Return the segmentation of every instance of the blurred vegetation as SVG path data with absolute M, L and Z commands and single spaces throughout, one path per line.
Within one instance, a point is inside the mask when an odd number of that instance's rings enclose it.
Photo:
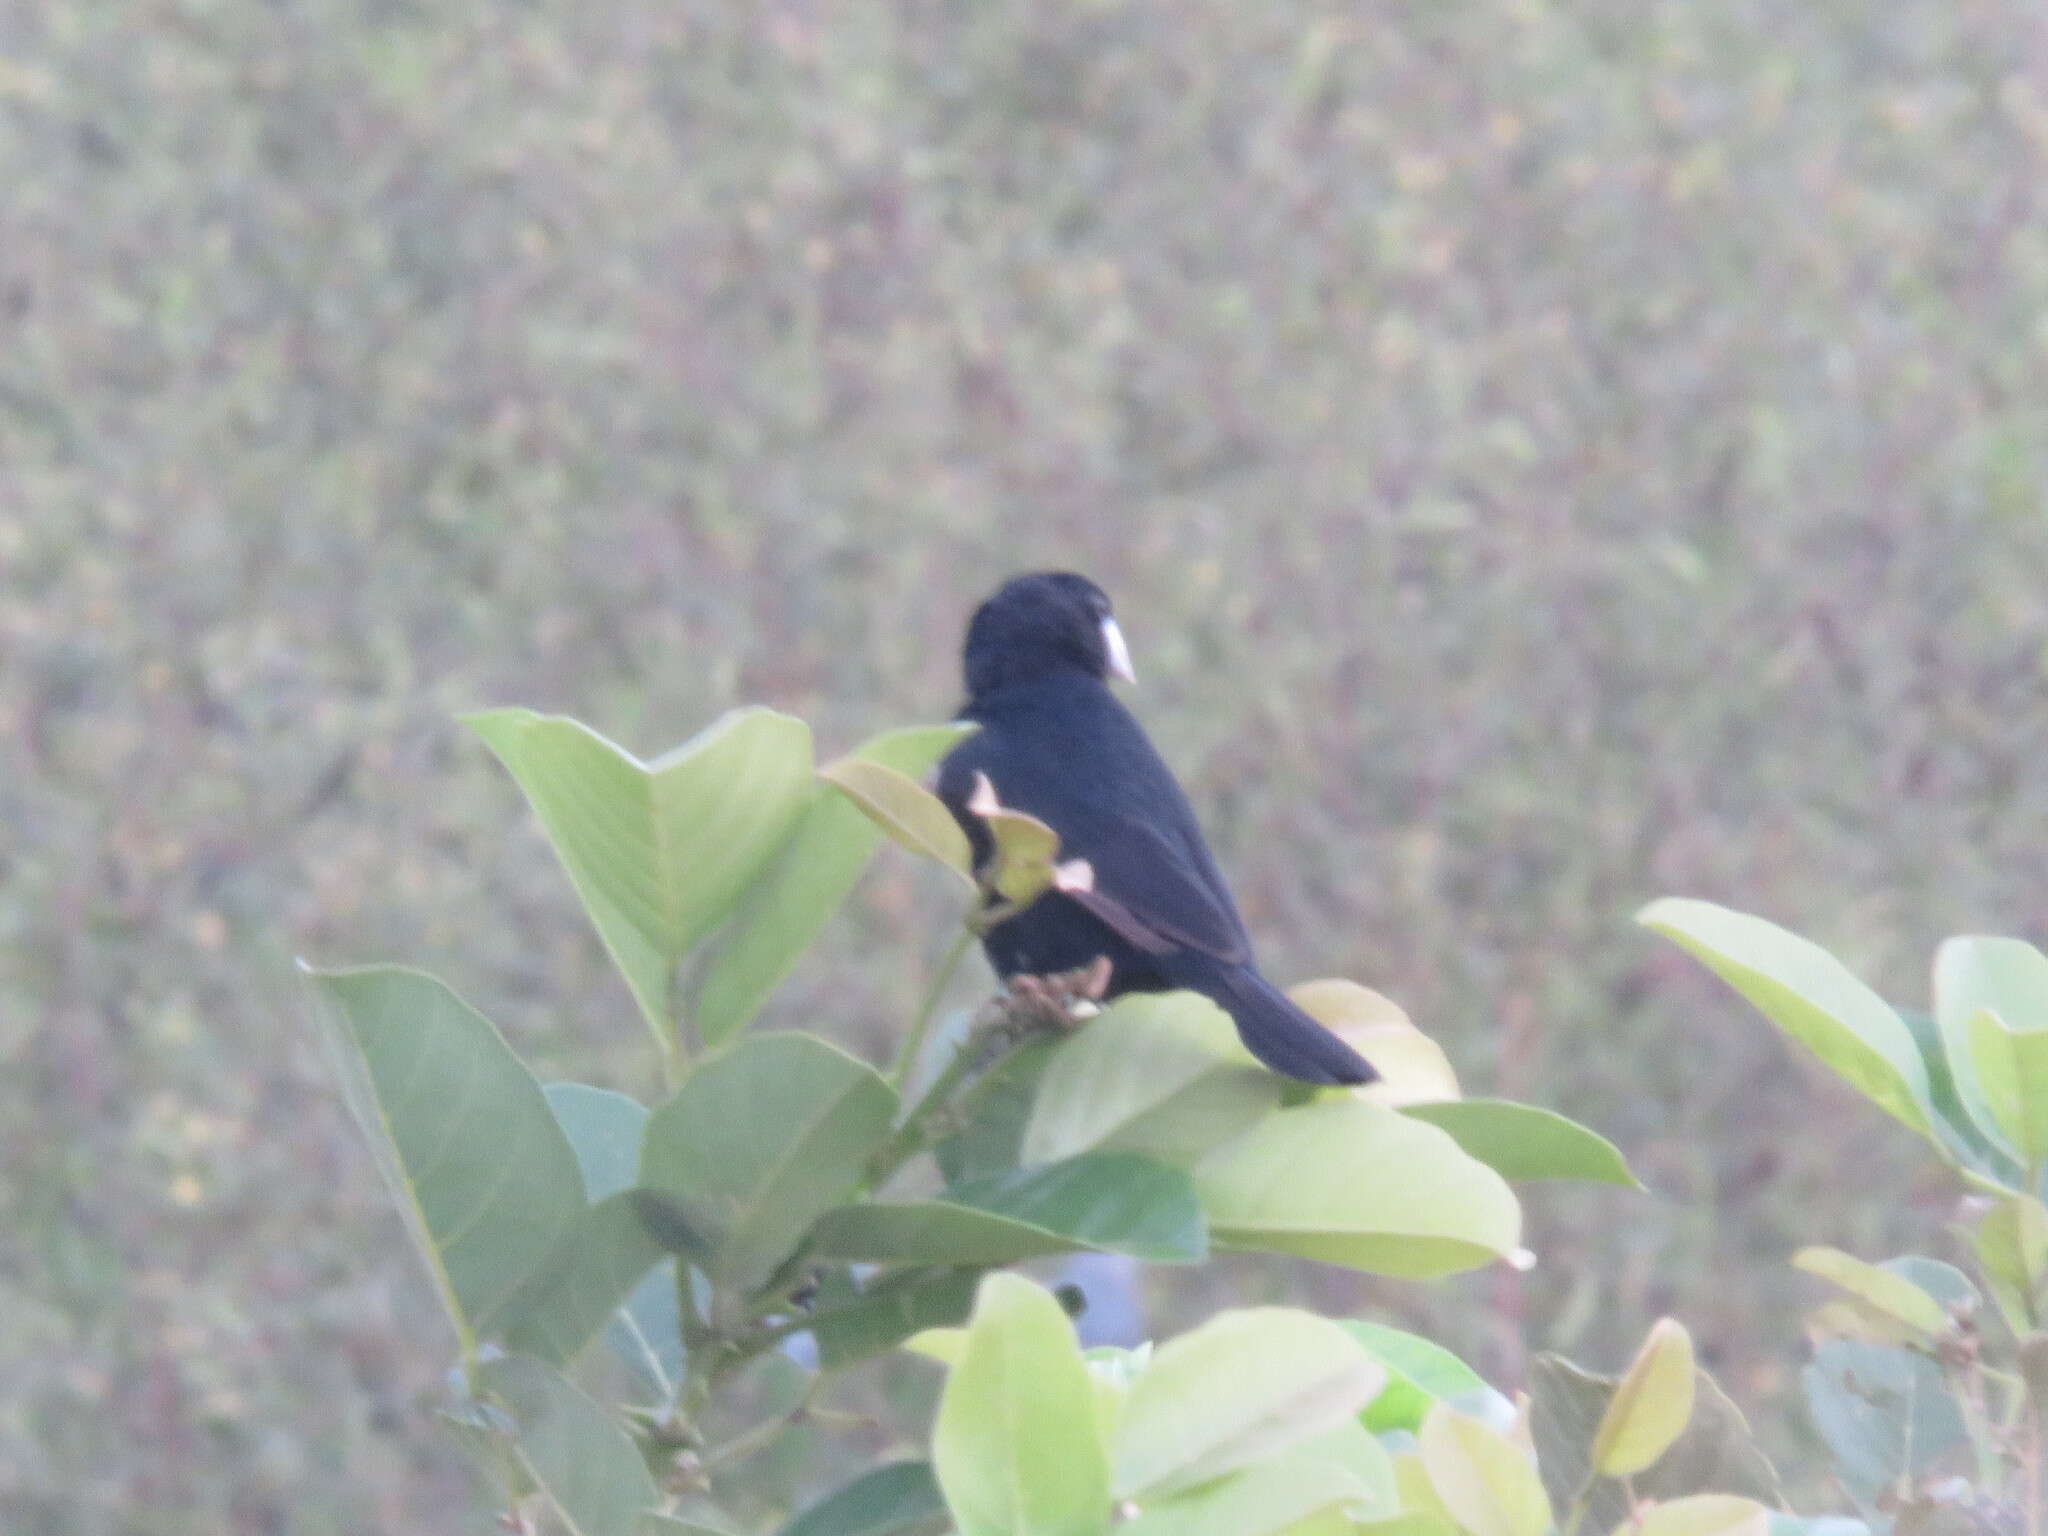
M 1721 898 L 1809 933 L 1900 1002 L 1925 1001 L 1924 955 L 1951 931 L 2031 932 L 2041 914 L 2048 467 L 2048 18 L 2016 0 L 1807 7 L 1510 0 L 1476 6 L 1183 3 L 620 4 L 49 0 L 0 14 L 0 1053 L 10 1104 L 0 1124 L 0 1520 L 10 1532 L 301 1533 L 446 1529 L 467 1495 L 453 1450 L 421 1429 L 443 1351 L 430 1301 L 319 1058 L 287 958 L 403 957 L 436 966 L 540 1060 L 600 1078 L 642 1064 L 641 1026 L 512 788 L 449 717 L 481 703 L 569 709 L 637 748 L 659 750 L 741 700 L 800 712 L 832 748 L 950 707 L 965 611 L 1004 572 L 1051 562 L 1087 570 L 1115 594 L 1145 682 L 1135 701 L 1201 808 L 1276 978 L 1347 974 L 1389 992 L 1446 1043 L 1468 1086 L 1551 1104 L 1612 1134 L 1655 1192 L 1537 1194 L 1534 1273 L 1419 1292 L 1247 1259 L 1152 1294 L 1162 1333 L 1229 1293 L 1386 1312 L 1513 1384 L 1525 1347 L 1618 1367 L 1653 1316 L 1675 1313 L 1784 1463 L 1797 1463 L 1795 1247 L 1881 1252 L 1939 1241 L 1948 1183 L 1627 914 L 1664 891 Z M 775 1011 L 876 1048 L 910 1011 L 943 928 L 922 872 L 888 859 Z

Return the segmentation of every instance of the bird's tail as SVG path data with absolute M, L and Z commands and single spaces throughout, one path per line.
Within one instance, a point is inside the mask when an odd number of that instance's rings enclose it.
M 1379 1072 L 1337 1035 L 1308 1015 L 1250 966 L 1215 965 L 1199 977 L 1188 977 L 1184 983 L 1206 993 L 1230 1014 L 1246 1047 L 1268 1068 L 1282 1075 L 1315 1084 L 1362 1084 L 1378 1080 Z

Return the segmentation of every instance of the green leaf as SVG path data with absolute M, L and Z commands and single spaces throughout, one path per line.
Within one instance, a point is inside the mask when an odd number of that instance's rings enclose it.
M 1304 1522 L 1324 1513 L 1335 1517 L 1327 1529 L 1335 1536 L 1347 1536 L 1353 1528 L 1347 1512 L 1352 1506 L 1372 1504 L 1370 1492 L 1340 1467 L 1328 1461 L 1300 1455 L 1280 1455 L 1163 1500 L 1144 1502 L 1139 1518 L 1116 1528 L 1118 1536 L 1299 1536 Z
M 1414 1433 L 1434 1402 L 1459 1398 L 1471 1393 L 1488 1390 L 1488 1384 L 1458 1357 L 1427 1339 L 1385 1325 L 1347 1320 L 1341 1324 L 1388 1374 L 1386 1384 L 1366 1409 L 1362 1423 L 1377 1434 L 1397 1429 Z
M 1439 1500 L 1473 1536 L 1547 1536 L 1551 1525 L 1551 1506 L 1535 1467 L 1522 1449 L 1490 1427 L 1439 1402 L 1426 1417 L 1418 1437 L 1421 1459 Z
M 648 1113 L 647 1108 L 627 1095 L 579 1083 L 565 1082 L 547 1084 L 542 1093 L 576 1156 L 586 1199 L 594 1204 L 634 1186 L 641 1142 Z
M 1865 1510 L 1876 1509 L 1881 1492 L 1902 1477 L 1915 1478 L 1934 1467 L 1945 1453 L 1967 1440 L 1964 1423 L 1936 1362 L 1922 1353 L 1850 1340 L 1828 1340 L 1820 1345 L 1801 1376 L 1813 1422 L 1834 1455 L 1838 1477 Z
M 1657 1321 L 1617 1385 L 1595 1432 L 1590 1451 L 1592 1463 L 1603 1476 L 1628 1479 L 1646 1471 L 1670 1449 L 1690 1421 L 1694 1407 L 1696 1370 L 1691 1339 L 1683 1325 L 1668 1317 Z
M 1334 1096 L 1271 1115 L 1245 1135 L 1209 1154 L 1194 1169 L 1197 1190 L 1218 1246 L 1271 1250 L 1383 1274 L 1426 1279 L 1476 1266 L 1515 1252 L 1520 1236 L 1520 1210 L 1512 1192 L 1496 1172 L 1465 1154 L 1447 1133 L 1392 1109 Z
M 1637 1495 L 1648 1498 L 1677 1498 L 1700 1492 L 1736 1493 L 1771 1504 L 1783 1503 L 1775 1472 L 1756 1446 L 1748 1422 L 1707 1373 L 1695 1371 L 1693 1411 L 1682 1434 L 1648 1471 L 1631 1481 Z M 1616 1392 L 1618 1378 L 1593 1375 L 1553 1354 L 1542 1354 L 1533 1361 L 1528 1379 L 1531 1402 L 1530 1426 L 1546 1488 L 1560 1507 L 1567 1506 L 1592 1475 L 1591 1446 Z M 1627 1517 L 1631 1505 L 1621 1484 L 1603 1478 L 1593 1483 L 1586 1514 L 1594 1529 L 1605 1529 Z
M 1026 1168 L 956 1187 L 939 1198 L 913 1202 L 867 1203 L 834 1210 L 817 1223 L 813 1243 L 821 1256 L 858 1261 L 995 1266 L 1049 1254 L 1085 1250 L 1126 1253 L 1158 1263 L 1192 1263 L 1206 1256 L 1206 1241 L 1200 1209 L 1187 1173 L 1128 1153 L 1092 1153 L 1040 1168 Z
M 1612 1536 L 1770 1536 L 1770 1512 L 1758 1502 L 1740 1496 L 1721 1494 L 1701 1494 L 1655 1504 L 1640 1515 L 1618 1525 Z
M 581 1216 L 576 1230 L 514 1305 L 519 1318 L 507 1340 L 511 1347 L 558 1365 L 574 1357 L 597 1328 L 604 1327 L 610 1346 L 664 1402 L 671 1400 L 683 1367 L 673 1271 L 627 1202 L 615 1199 L 633 1186 L 647 1109 L 626 1095 L 577 1083 L 555 1083 L 544 1088 L 545 1097 L 576 1155 L 587 1199 L 596 1203 Z
M 512 1349 L 557 1366 L 569 1363 L 596 1335 L 664 1256 L 639 1219 L 631 1192 L 621 1192 L 587 1208 L 548 1263 L 509 1306 L 506 1344 Z
M 324 1001 L 325 1034 L 351 1107 L 425 1260 L 467 1356 L 570 1231 L 585 1206 L 575 1157 L 536 1081 L 489 1022 L 438 980 L 422 972 L 392 966 L 322 971 L 306 970 Z
M 1944 1156 L 1975 1182 L 2004 1187 L 2016 1186 L 2022 1175 L 2016 1154 L 2001 1140 L 1989 1112 L 1978 1095 L 1979 1110 L 1966 1108 L 1957 1075 L 1973 1070 L 1968 1059 L 1951 1060 L 1940 1026 L 1931 1013 L 1899 1008 L 1899 1017 L 1909 1030 L 1926 1072 L 1934 1129 Z M 1967 1051 L 1967 1043 L 1959 1041 L 1957 1049 Z
M 1988 1210 L 1971 1236 L 1972 1246 L 1994 1300 L 2014 1334 L 2024 1334 L 2048 1319 L 2048 1208 L 2031 1196 L 2015 1194 L 1999 1201 Z
M 971 1268 L 917 1269 L 872 1277 L 854 1293 L 829 1300 L 821 1293 L 810 1319 L 810 1330 L 818 1346 L 820 1366 L 833 1370 L 890 1351 L 916 1333 L 963 1323 L 970 1313 L 981 1271 Z
M 892 839 L 907 850 L 943 865 L 970 887 L 973 883 L 971 853 L 967 837 L 943 802 L 914 779 L 882 763 L 849 756 L 819 769 L 819 776 L 845 796 Z
M 1001 806 L 988 775 L 977 773 L 967 809 L 982 821 L 991 851 L 974 873 L 981 887 L 1007 906 L 1020 908 L 1029 904 L 1061 880 L 1062 869 L 1058 862 L 1059 838 L 1050 825 L 1026 813 Z M 1082 880 L 1084 890 L 1092 881 L 1092 870 L 1082 860 L 1065 868 L 1067 877 Z
M 907 1461 L 881 1465 L 839 1489 L 783 1527 L 778 1536 L 935 1536 L 947 1528 L 946 1509 L 929 1462 Z
M 687 1520 L 674 1516 L 649 1511 L 640 1514 L 635 1536 L 736 1536 L 729 1527 L 708 1525 L 697 1520 Z
M 1830 1247 L 1811 1246 L 1794 1254 L 1792 1266 L 1835 1285 L 1861 1306 L 1866 1307 L 1925 1341 L 1937 1340 L 1951 1332 L 1951 1319 L 1942 1304 L 1910 1279 Z
M 1050 1162 L 1093 1149 L 1129 1151 L 1182 1165 L 1248 1129 L 1280 1106 L 1281 1082 L 1249 1059 L 1228 1016 L 1206 998 L 1190 992 L 1126 995 L 1073 1035 L 1058 1041 L 1044 1066 L 1019 1154 L 1026 1163 Z
M 1765 920 L 1702 901 L 1667 897 L 1644 908 L 1637 921 L 1666 935 L 1700 959 L 1782 1029 L 1873 1103 L 1940 1147 L 1932 1122 L 1927 1073 L 1909 1031 L 1895 1010 L 1824 949 Z
M 705 1044 L 718 1046 L 751 1021 L 852 890 L 882 837 L 879 827 L 843 794 L 820 779 L 813 784 L 796 823 L 766 873 L 747 890 L 730 920 L 713 937 L 705 964 L 693 984 L 690 1013 Z M 904 728 L 875 736 L 848 754 L 851 760 L 879 764 L 912 778 L 921 777 L 974 726 L 958 724 Z
M 1062 1042 L 1050 1038 L 1033 1040 L 1010 1052 L 976 1082 L 959 1104 L 963 1128 L 934 1147 L 934 1157 L 948 1184 L 954 1187 L 1012 1171 L 1020 1165 L 1022 1143 L 1046 1065 Z
M 796 718 L 759 708 L 731 711 L 687 743 L 645 763 L 574 719 L 510 707 L 463 717 L 512 773 L 535 810 L 599 935 L 625 978 L 657 1043 L 669 1049 L 671 988 L 677 961 L 720 922 L 780 847 L 811 790 L 812 762 L 809 729 Z
M 1469 1099 L 1406 1105 L 1400 1112 L 1444 1130 L 1470 1155 L 1512 1181 L 1581 1180 L 1642 1189 L 1615 1145 L 1587 1128 L 1550 1110 L 1502 1100 Z
M 1051 1294 L 1018 1276 L 996 1272 L 982 1282 L 963 1358 L 948 1374 L 933 1433 L 934 1468 L 960 1536 L 1106 1536 L 1109 1513 L 1109 1466 L 1093 1405 L 1093 1392 L 1068 1319 Z
M 640 1515 L 659 1502 L 660 1495 L 635 1445 L 601 1407 L 545 1363 L 514 1354 L 485 1364 L 476 1371 L 479 1388 L 500 1402 L 517 1427 L 513 1446 L 524 1469 L 546 1496 L 573 1536 L 636 1536 Z
M 1937 951 L 1933 969 L 1935 1018 L 1958 1097 L 1971 1120 L 1994 1138 L 2001 1137 L 2027 1161 L 2035 1161 L 2021 1140 L 2028 1127 L 2025 1114 L 2011 1115 L 2016 1107 L 1993 1079 L 1999 1064 L 1982 1060 L 1975 1037 L 1978 1015 L 1989 1013 L 2012 1032 L 2029 1033 L 2048 1030 L 2048 958 L 2032 945 L 2018 939 L 1960 935 L 1946 940 Z M 1995 1052 L 1998 1043 L 1987 1039 L 1985 1046 Z
M 887 1134 L 897 1105 L 895 1095 L 872 1068 L 814 1036 L 782 1033 L 752 1036 L 698 1064 L 675 1095 L 652 1114 L 645 1131 L 640 1166 L 640 1210 L 658 1234 L 680 1227 L 694 1236 L 702 1251 L 693 1254 L 717 1291 L 741 1296 L 762 1285 L 797 1248 L 816 1217 L 849 1197 L 862 1180 L 868 1158 Z
M 1125 1400 L 1115 1451 L 1114 1489 L 1117 1497 L 1145 1499 L 1174 1492 L 1241 1468 L 1355 1418 L 1385 1383 L 1385 1373 L 1341 1325 L 1308 1313 L 1284 1308 L 1257 1308 L 1226 1312 L 1158 1348 Z
M 2028 1170 L 2038 1170 L 2048 1159 L 2048 1031 L 2018 1031 L 1990 1010 L 1980 1010 L 1970 1017 L 1965 1027 L 1973 1073 L 1993 1123 L 2015 1150 Z

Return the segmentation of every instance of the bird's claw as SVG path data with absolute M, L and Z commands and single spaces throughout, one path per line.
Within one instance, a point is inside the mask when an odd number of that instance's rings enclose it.
M 1015 975 L 1008 981 L 1008 1003 L 1021 1022 L 1068 1032 L 1100 1011 L 1100 1003 L 1109 986 L 1112 972 L 1108 958 L 1099 956 L 1084 967 L 1043 976 Z

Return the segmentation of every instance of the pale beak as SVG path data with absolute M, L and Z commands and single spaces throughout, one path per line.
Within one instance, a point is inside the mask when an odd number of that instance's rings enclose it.
M 1107 655 L 1108 670 L 1110 674 L 1132 684 L 1137 683 L 1126 641 L 1115 619 L 1105 616 L 1100 625 Z

